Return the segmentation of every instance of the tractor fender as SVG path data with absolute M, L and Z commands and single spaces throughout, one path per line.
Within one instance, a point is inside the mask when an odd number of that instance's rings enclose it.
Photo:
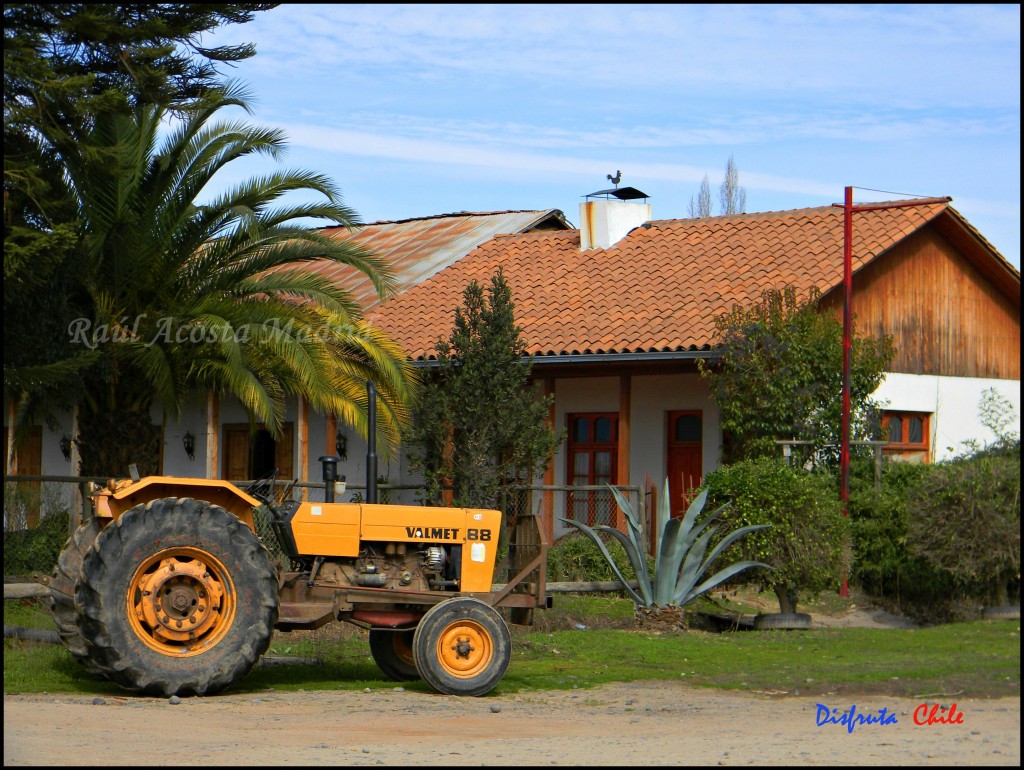
M 223 508 L 237 517 L 255 532 L 253 509 L 260 506 L 261 502 L 230 482 L 225 480 L 161 476 L 147 476 L 135 482 L 117 484 L 114 489 L 104 489 L 93 497 L 95 517 L 115 520 L 133 507 L 161 498 L 192 498 L 205 501 Z

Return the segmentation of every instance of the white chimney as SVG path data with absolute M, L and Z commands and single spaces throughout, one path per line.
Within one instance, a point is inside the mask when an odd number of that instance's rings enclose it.
M 633 229 L 651 220 L 651 204 L 627 202 L 637 198 L 648 198 L 645 194 L 634 188 L 626 187 L 592 193 L 587 196 L 588 200 L 580 204 L 580 250 L 600 248 L 608 248 L 614 245 Z M 608 197 L 590 200 L 594 195 L 614 196 L 615 200 Z

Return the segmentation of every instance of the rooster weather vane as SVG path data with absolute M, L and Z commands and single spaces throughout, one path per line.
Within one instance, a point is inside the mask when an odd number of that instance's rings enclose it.
M 617 169 L 615 176 L 607 175 L 607 179 L 613 182 L 616 188 L 621 180 L 621 171 Z

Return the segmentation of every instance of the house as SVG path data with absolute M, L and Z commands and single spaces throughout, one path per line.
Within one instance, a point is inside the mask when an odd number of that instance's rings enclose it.
M 367 225 L 353 234 L 339 229 L 331 234 L 355 239 L 388 259 L 398 276 L 399 292 L 379 303 L 358 274 L 330 273 L 356 293 L 371 320 L 396 338 L 417 366 L 432 367 L 435 341 L 448 335 L 465 287 L 475 279 L 485 284 L 500 266 L 513 292 L 517 320 L 533 360 L 533 376 L 555 399 L 551 420 L 568 429 L 568 439 L 541 480 L 545 487 L 620 485 L 643 491 L 669 477 L 673 507 L 681 506 L 685 489 L 720 464 L 719 413 L 695 366 L 698 358 L 713 359 L 714 317 L 732 307 L 757 302 L 763 289 L 794 285 L 803 297 L 815 287 L 825 312 L 841 312 L 843 301 L 843 209 L 835 206 L 691 219 L 655 220 L 645 195 L 634 187 L 594 192 L 580 206 L 580 228 L 572 228 L 559 211 L 465 213 Z M 888 403 L 886 419 L 902 439 L 888 448 L 917 460 L 936 461 L 953 455 L 966 439 L 988 439 L 976 413 L 983 391 L 994 388 L 1020 410 L 1020 273 L 945 199 L 928 199 L 854 213 L 852 307 L 858 334 L 893 334 L 898 352 L 877 396 Z M 320 481 L 319 455 L 342 454 L 339 470 L 354 487 L 365 478 L 365 444 L 328 416 L 313 414 L 301 403 L 290 404 L 285 435 L 276 443 L 264 430 L 251 434 L 240 404 L 197 401 L 165 436 L 164 474 L 241 479 L 279 466 L 282 477 Z M 555 517 L 568 515 L 596 523 L 616 520 L 606 495 L 558 493 L 544 496 L 543 512 L 550 536 L 562 534 Z M 41 465 L 45 474 L 71 470 L 59 450 L 61 434 L 43 429 Z M 393 487 L 414 486 L 418 481 L 403 456 L 380 464 L 379 471 Z M 395 489 L 402 502 L 414 502 L 414 491 Z
M 555 399 L 553 422 L 568 429 L 568 440 L 545 475 L 544 485 L 645 485 L 669 476 L 674 509 L 681 505 L 685 489 L 720 464 L 719 412 L 696 368 L 697 358 L 711 358 L 715 316 L 735 306 L 756 303 L 763 289 L 794 285 L 803 296 L 816 287 L 824 312 L 843 312 L 843 209 L 834 206 L 694 219 L 653 220 L 639 190 L 625 188 L 593 194 L 580 208 L 580 229 L 495 236 L 444 270 L 371 311 L 370 318 L 397 339 L 420 366 L 431 366 L 434 341 L 449 329 L 464 286 L 474 279 L 484 282 L 501 267 L 514 294 L 517 320 L 533 360 L 533 375 Z M 976 410 L 983 391 L 993 386 L 1020 411 L 1020 274 L 944 199 L 854 213 L 852 310 L 858 335 L 894 335 L 898 354 L 877 396 L 888 403 L 886 420 L 902 426 L 900 441 L 889 449 L 929 462 L 951 456 L 967 438 L 984 438 Z M 599 523 L 614 515 L 575 495 L 568 514 Z

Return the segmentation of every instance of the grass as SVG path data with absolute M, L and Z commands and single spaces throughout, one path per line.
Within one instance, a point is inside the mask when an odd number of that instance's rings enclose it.
M 980 621 L 913 629 L 818 629 L 794 631 L 647 633 L 632 629 L 632 602 L 618 596 L 584 597 L 559 596 L 555 609 L 540 613 L 534 627 L 512 626 L 513 646 L 510 667 L 494 694 L 593 687 L 607 682 L 678 679 L 700 687 L 777 694 L 880 694 L 911 697 L 994 697 L 1019 695 L 1020 665 L 1019 621 Z M 233 692 L 320 690 L 392 689 L 398 684 L 383 677 L 370 656 L 365 630 L 339 622 L 314 631 L 275 635 L 268 657 L 314 658 L 318 663 L 275 665 L 266 660 L 233 688 Z M 5 638 L 4 693 L 41 692 L 75 692 L 95 694 L 125 694 L 115 684 L 86 674 L 60 646 Z M 35 601 L 5 602 L 5 624 L 53 629 L 48 612 Z M 402 683 L 405 689 L 430 692 L 423 682 Z

